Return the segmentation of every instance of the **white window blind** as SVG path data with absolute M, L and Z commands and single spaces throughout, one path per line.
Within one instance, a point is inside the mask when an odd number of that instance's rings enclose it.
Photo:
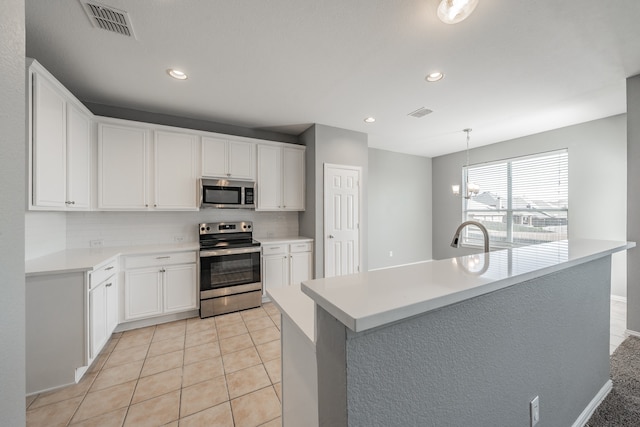
M 568 235 L 568 150 L 560 150 L 530 156 L 477 165 L 473 165 L 463 168 L 463 181 L 479 185 L 480 192 L 468 199 L 463 199 L 463 220 L 473 220 L 482 223 L 488 230 L 492 247 L 510 247 L 566 239 Z M 482 233 L 475 227 L 465 227 L 462 243 L 469 245 L 483 245 Z

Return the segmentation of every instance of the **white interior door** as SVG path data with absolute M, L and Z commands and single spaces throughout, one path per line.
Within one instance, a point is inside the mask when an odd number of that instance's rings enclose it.
M 324 220 L 325 242 L 324 277 L 331 277 L 355 273 L 360 271 L 360 232 L 359 228 L 360 218 L 360 182 L 361 168 L 352 166 L 324 164 Z

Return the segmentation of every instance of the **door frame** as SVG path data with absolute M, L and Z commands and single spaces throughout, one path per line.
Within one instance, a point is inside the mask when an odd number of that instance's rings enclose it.
M 358 252 L 358 272 L 362 272 L 361 268 L 363 259 L 362 248 L 362 230 L 360 226 L 362 223 L 362 205 L 363 201 L 362 192 L 362 172 L 363 168 L 360 166 L 325 163 L 323 165 L 323 237 L 323 277 L 326 277 L 327 271 L 327 255 L 328 249 L 327 241 L 328 237 L 327 228 L 327 193 L 327 169 L 343 169 L 357 172 L 358 190 L 358 228 L 357 242 Z

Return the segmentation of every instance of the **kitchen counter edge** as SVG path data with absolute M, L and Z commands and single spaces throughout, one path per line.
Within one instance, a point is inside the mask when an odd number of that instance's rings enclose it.
M 83 248 L 69 249 L 49 254 L 29 260 L 25 261 L 25 274 L 27 277 L 40 275 L 72 273 L 76 272 L 91 271 L 99 268 L 103 265 L 111 261 L 115 258 L 121 256 L 152 254 L 168 252 L 178 252 L 195 251 L 199 250 L 199 243 L 193 243 L 125 246 L 121 247 Z

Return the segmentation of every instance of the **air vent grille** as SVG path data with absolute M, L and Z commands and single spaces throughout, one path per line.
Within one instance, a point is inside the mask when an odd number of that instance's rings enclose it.
M 81 1 L 88 16 L 93 26 L 98 28 L 124 35 L 130 37 L 135 37 L 128 13 L 99 3 L 87 1 Z
M 432 110 L 422 107 L 418 109 L 408 114 L 408 115 L 413 117 L 420 118 L 425 116 L 433 112 Z

